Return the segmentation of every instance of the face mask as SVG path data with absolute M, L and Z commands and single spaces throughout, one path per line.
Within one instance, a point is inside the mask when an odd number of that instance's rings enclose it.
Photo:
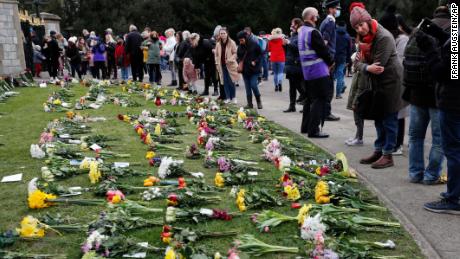
M 339 8 L 336 12 L 335 17 L 338 18 L 340 16 L 341 12 L 341 11 Z

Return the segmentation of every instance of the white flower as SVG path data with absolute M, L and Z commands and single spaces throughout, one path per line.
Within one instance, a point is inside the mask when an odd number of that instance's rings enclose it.
M 54 181 L 54 176 L 51 171 L 50 171 L 48 167 L 42 167 L 41 169 L 42 177 L 45 181 L 49 182 Z
M 391 240 L 387 240 L 387 241 L 383 243 L 384 242 L 373 242 L 377 245 L 383 248 L 395 249 L 394 248 L 396 247 L 395 243 Z
M 143 200 L 149 201 L 151 200 L 162 196 L 162 194 L 160 190 L 160 188 L 156 187 L 152 187 L 154 188 L 150 188 L 142 193 L 142 195 L 141 195 Z
M 232 188 L 230 192 L 230 196 L 234 198 L 236 198 L 238 190 L 239 189 L 238 186 L 232 186 Z
M 309 216 L 305 218 L 304 222 L 301 227 L 301 235 L 302 239 L 307 240 L 314 240 L 315 238 L 316 233 L 320 231 L 320 232 L 324 233 L 326 231 L 326 227 L 321 221 L 320 212 L 313 217 L 313 218 Z
M 292 162 L 290 158 L 287 156 L 283 156 L 280 158 L 279 169 L 280 170 L 284 170 L 282 169 L 288 168 L 290 167 Z
M 172 157 L 165 157 L 161 159 L 161 162 L 158 171 L 159 177 L 163 179 L 167 177 L 169 174 L 169 167 L 172 163 L 173 161 Z
M 196 173 L 191 173 L 192 176 L 196 178 L 203 178 L 204 176 L 205 175 L 201 172 L 194 172 Z

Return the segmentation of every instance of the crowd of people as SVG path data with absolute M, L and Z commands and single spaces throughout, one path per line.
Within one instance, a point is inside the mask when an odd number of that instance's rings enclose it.
M 456 100 L 460 93 L 460 89 L 450 78 L 450 11 L 447 6 L 441 6 L 434 10 L 433 19 L 425 19 L 415 28 L 410 28 L 394 6 L 389 6 L 379 21 L 371 16 L 363 3 L 355 2 L 348 7 L 351 28 L 347 29 L 347 21 L 339 20 L 341 9 L 339 0 L 326 0 L 323 5 L 326 16 L 319 25 L 319 11 L 312 7 L 305 8 L 301 18 L 291 19 L 289 35 L 283 34 L 282 28 L 274 28 L 268 36 L 263 30 L 256 36 L 248 26 L 236 34 L 234 41 L 226 28 L 218 25 L 208 39 L 197 33 L 167 29 L 164 35 L 147 27 L 140 33 L 135 25 L 130 25 L 128 34 L 113 36 L 112 29 L 107 29 L 101 36 L 84 29 L 81 37 L 73 36 L 67 39 L 55 32 L 46 37 L 44 43 L 34 46 L 35 73 L 39 77 L 42 63 L 46 61 L 50 77 L 54 79 L 63 74 L 63 68 L 67 65 L 72 77 L 84 78 L 88 70 L 95 79 L 117 79 L 120 68 L 120 80 L 143 81 L 146 72 L 150 83 L 160 85 L 162 80 L 162 73 L 171 73 L 171 86 L 198 95 L 196 81 L 204 78 L 204 90 L 201 95 L 208 96 L 213 85 L 213 95 L 228 103 L 238 103 L 235 88 L 242 77 L 246 92 L 246 108 L 263 108 L 259 87 L 262 81 L 267 81 L 272 68 L 274 92 L 282 92 L 284 75 L 289 81 L 289 104 L 286 113 L 296 112 L 296 103 L 303 104 L 301 131 L 310 138 L 326 138 L 330 136 L 322 131 L 325 121 L 337 121 L 341 119 L 332 113 L 331 104 L 333 97 L 340 100 L 347 87 L 344 79 L 346 75 L 352 76 L 348 97 L 347 108 L 353 111 L 356 135 L 345 141 L 345 145 L 354 146 L 363 145 L 364 120 L 374 120 L 377 134 L 372 155 L 359 160 L 361 164 L 369 164 L 374 170 L 394 166 L 393 156 L 403 154 L 405 121 L 409 116 L 409 179 L 411 183 L 439 184 L 444 156 L 447 160 L 448 184 L 442 200 L 424 205 L 426 209 L 438 212 L 459 212 L 460 182 L 460 106 Z M 429 157 L 425 167 L 424 154 L 425 134 L 431 124 L 432 143 Z M 353 29 L 357 37 L 349 36 Z

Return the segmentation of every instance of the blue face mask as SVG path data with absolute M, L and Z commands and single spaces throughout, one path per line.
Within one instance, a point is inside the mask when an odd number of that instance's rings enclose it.
M 335 17 L 338 18 L 340 16 L 341 12 L 340 8 L 339 10 L 338 8 L 336 11 Z

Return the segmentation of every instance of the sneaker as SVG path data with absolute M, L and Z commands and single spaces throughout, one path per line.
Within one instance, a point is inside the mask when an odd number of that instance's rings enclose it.
M 347 139 L 347 141 L 346 139 L 344 143 L 346 144 L 354 140 L 355 138 L 356 137 L 351 137 Z
M 424 206 L 425 209 L 429 211 L 437 213 L 456 214 L 460 215 L 460 204 L 456 203 L 453 202 L 445 198 L 441 199 L 442 200 L 426 203 Z
M 403 148 L 401 145 L 399 148 L 395 149 L 395 151 L 391 154 L 394 156 L 399 156 L 403 155 Z
M 224 102 L 226 104 L 227 104 L 231 101 L 229 99 L 225 99 Z
M 423 180 L 423 184 L 426 185 L 435 185 L 444 184 L 447 182 L 444 182 L 440 179 L 442 178 L 439 178 L 435 180 Z
M 231 101 L 235 104 L 237 104 L 237 99 L 235 98 Z
M 354 139 L 348 142 L 345 143 L 349 146 L 362 146 L 363 144 L 363 140 L 358 139 Z

